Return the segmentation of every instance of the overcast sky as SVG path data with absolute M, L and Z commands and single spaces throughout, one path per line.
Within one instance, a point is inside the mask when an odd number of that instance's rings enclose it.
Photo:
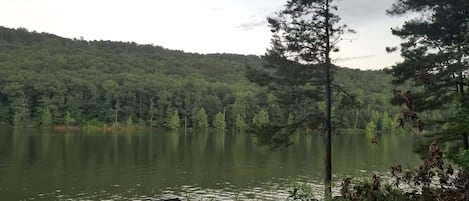
M 132 41 L 143 44 L 152 44 L 188 52 L 207 53 L 230 53 L 263 55 L 270 44 L 270 32 L 266 21 L 266 17 L 281 9 L 287 0 L 0 0 L 0 25 L 12 28 L 22 27 L 40 32 L 47 32 L 70 38 L 78 38 L 82 36 L 87 40 L 99 40 Z M 386 16 L 385 11 L 391 5 L 394 0 L 340 0 L 339 5 L 339 12 L 343 22 L 358 32 L 351 40 L 342 41 L 340 45 L 341 51 L 334 55 L 337 64 L 346 67 L 366 69 L 377 69 L 390 66 L 400 60 L 399 54 L 387 54 L 384 50 L 386 46 L 397 46 L 400 40 L 390 34 L 390 28 L 401 25 L 406 19 Z

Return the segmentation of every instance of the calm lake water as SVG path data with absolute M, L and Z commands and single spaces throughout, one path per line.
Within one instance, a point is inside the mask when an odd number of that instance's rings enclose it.
M 323 146 L 321 135 L 295 135 L 293 146 L 277 151 L 272 151 L 265 147 L 260 147 L 255 144 L 255 139 L 245 134 L 189 133 L 154 131 L 126 133 L 61 132 L 34 130 L 4 130 L 0 131 L 0 200 L 155 200 L 178 197 L 183 199 L 188 197 L 195 200 L 216 198 L 214 200 L 253 199 L 274 200 L 287 197 L 287 192 L 292 182 L 306 182 L 321 194 Z M 412 146 L 415 136 L 408 134 L 380 134 L 378 144 L 372 144 L 366 134 L 342 134 L 333 136 L 333 169 L 334 179 L 337 183 L 346 176 L 369 178 L 375 173 L 386 174 L 391 164 L 399 163 L 406 167 L 415 167 L 419 162 L 418 156 L 412 153 Z

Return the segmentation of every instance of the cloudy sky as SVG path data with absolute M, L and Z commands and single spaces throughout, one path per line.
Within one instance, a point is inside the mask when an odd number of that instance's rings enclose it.
M 0 26 L 12 28 L 24 27 L 30 30 L 52 33 L 63 37 L 76 38 L 83 37 L 87 40 L 101 40 L 132 41 L 143 44 L 152 44 L 188 52 L 207 53 L 230 53 L 262 55 L 270 45 L 270 33 L 266 20 L 266 16 L 271 16 L 285 4 L 286 0 L 0 0 Z M 384 50 L 386 46 L 395 46 L 399 44 L 400 40 L 390 34 L 390 28 L 398 26 L 407 19 L 386 16 L 385 11 L 391 5 L 394 0 L 340 0 L 339 5 L 339 12 L 343 23 L 356 30 L 357 34 L 350 40 L 341 41 L 341 51 L 334 56 L 338 65 L 355 68 L 368 69 L 377 69 L 390 66 L 400 60 L 399 54 L 387 54 Z

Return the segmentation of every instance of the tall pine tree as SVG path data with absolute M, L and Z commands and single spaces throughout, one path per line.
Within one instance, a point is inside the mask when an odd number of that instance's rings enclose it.
M 391 71 L 395 78 L 395 82 L 399 83 L 413 79 L 417 86 L 422 86 L 424 90 L 417 92 L 409 92 L 395 91 L 396 100 L 400 103 L 405 103 L 408 107 L 402 112 L 401 122 L 408 120 L 412 121 L 414 126 L 423 129 L 424 123 L 418 118 L 417 113 L 428 109 L 443 109 L 450 102 L 457 100 L 461 108 L 469 107 L 463 100 L 469 98 L 467 92 L 469 68 L 469 1 L 465 0 L 397 0 L 388 11 L 389 15 L 396 16 L 417 12 L 419 16 L 404 23 L 402 27 L 392 29 L 392 33 L 406 41 L 401 44 L 401 54 L 405 60 L 393 67 Z M 468 149 L 469 145 L 467 137 L 468 130 L 458 130 L 455 134 L 461 136 L 462 145 L 464 149 Z M 389 52 L 398 48 L 388 48 Z
M 275 147 L 290 144 L 289 136 L 301 126 L 312 128 L 325 127 L 324 139 L 325 147 L 324 172 L 325 194 L 326 198 L 331 196 L 331 138 L 332 130 L 331 113 L 332 93 L 335 86 L 332 82 L 335 66 L 331 64 L 331 53 L 338 51 L 337 44 L 346 30 L 346 25 L 338 25 L 340 18 L 334 13 L 337 9 L 333 0 L 289 0 L 286 4 L 284 9 L 268 20 L 272 33 L 271 47 L 263 58 L 266 63 L 263 69 L 248 69 L 248 79 L 263 86 L 267 86 L 277 97 L 282 106 L 290 106 L 309 105 L 308 110 L 301 116 L 287 125 L 279 125 L 263 126 L 255 131 L 258 136 L 259 142 L 269 144 Z M 325 101 L 325 111 L 320 111 L 317 101 Z

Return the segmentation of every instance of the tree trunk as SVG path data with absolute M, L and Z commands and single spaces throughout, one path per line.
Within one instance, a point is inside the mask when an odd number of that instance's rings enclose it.
M 357 129 L 358 120 L 359 114 L 359 110 L 356 110 L 356 115 L 354 128 Z
M 465 150 L 469 150 L 469 143 L 467 133 L 464 133 L 460 136 L 462 137 L 463 149 Z
M 331 197 L 331 189 L 332 173 L 332 169 L 331 138 L 332 134 L 331 111 L 331 87 L 330 68 L 330 64 L 326 64 L 327 67 L 326 72 L 326 133 L 324 138 L 325 148 L 325 158 L 324 162 L 325 168 L 325 176 L 324 180 L 325 186 L 325 192 L 326 200 L 328 199 L 327 198 Z
M 326 83 L 326 132 L 324 137 L 325 151 L 325 157 L 324 161 L 325 173 L 324 181 L 325 187 L 325 200 L 329 200 L 332 198 L 331 187 L 332 175 L 331 140 L 332 133 L 331 112 L 331 99 L 332 94 L 331 89 L 331 71 L 330 48 L 331 50 L 330 43 L 330 17 L 329 2 L 330 1 L 326 0 L 325 17 L 325 29 L 327 38 L 326 39 L 326 46 L 325 55 L 326 63 L 325 65 Z
M 469 145 L 467 133 L 468 132 L 464 132 L 462 135 L 463 146 L 464 150 L 469 150 Z M 460 92 L 463 96 L 465 92 L 464 91 L 464 79 L 461 71 L 461 77 Z
M 153 123 L 153 118 L 151 115 L 150 119 L 150 123 L 149 121 L 150 124 L 149 127 L 151 130 Z
M 460 77 L 459 89 L 459 93 L 463 96 L 465 92 L 464 89 L 464 76 L 462 70 L 459 75 Z M 465 132 L 461 134 L 462 139 L 463 149 L 465 150 L 469 150 L 469 144 L 467 136 L 467 132 Z M 466 106 L 463 103 L 462 107 Z
M 459 75 L 460 76 L 459 91 L 462 96 L 464 93 L 464 76 L 462 70 Z

